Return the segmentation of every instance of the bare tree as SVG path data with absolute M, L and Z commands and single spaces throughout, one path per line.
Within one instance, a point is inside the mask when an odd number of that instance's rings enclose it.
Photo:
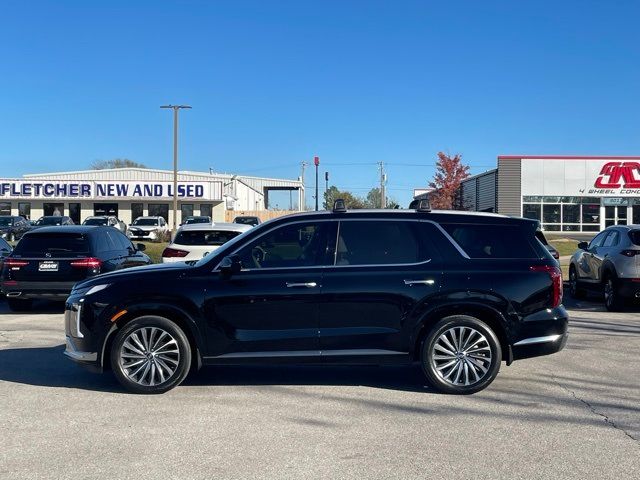
M 117 159 L 105 160 L 96 160 L 91 164 L 91 168 L 97 170 L 107 169 L 122 168 L 148 168 L 147 166 L 141 163 L 136 162 L 132 160 L 124 158 L 115 158 Z

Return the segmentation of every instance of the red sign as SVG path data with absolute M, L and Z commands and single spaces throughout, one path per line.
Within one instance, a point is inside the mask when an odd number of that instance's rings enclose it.
M 319 163 L 319 158 L 320 157 L 316 156 L 314 158 L 314 164 L 315 166 L 319 166 L 320 162 Z
M 599 176 L 594 184 L 596 188 L 607 189 L 617 189 L 624 186 L 628 188 L 640 188 L 640 162 L 608 162 L 601 169 Z

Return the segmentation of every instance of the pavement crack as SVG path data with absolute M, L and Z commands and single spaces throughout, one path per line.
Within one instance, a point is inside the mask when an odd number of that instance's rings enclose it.
M 603 419 L 605 423 L 619 431 L 632 440 L 640 445 L 640 439 L 637 438 L 620 426 L 613 420 L 606 415 L 598 411 L 591 403 L 584 399 L 580 397 L 571 389 L 559 382 L 555 375 L 551 374 L 553 381 L 560 387 L 564 390 L 568 392 L 573 398 L 581 403 L 585 406 L 595 415 Z

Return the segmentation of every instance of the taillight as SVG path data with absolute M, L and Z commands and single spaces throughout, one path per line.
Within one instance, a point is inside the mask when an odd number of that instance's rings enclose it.
M 530 269 L 531 271 L 540 272 L 544 272 L 548 273 L 551 279 L 553 291 L 552 296 L 552 303 L 551 308 L 559 306 L 562 302 L 563 292 L 563 285 L 562 272 L 560 268 L 556 266 L 541 265 L 539 266 L 531 266 Z
M 629 257 L 633 257 L 636 255 L 640 255 L 640 250 L 624 250 L 620 252 L 623 255 Z
M 188 251 L 167 247 L 163 250 L 162 255 L 162 257 L 167 258 L 179 258 L 186 257 L 189 253 Z
M 4 259 L 4 264 L 9 267 L 21 267 L 26 266 L 30 263 L 28 261 L 9 258 Z
M 100 259 L 93 257 L 89 257 L 87 258 L 83 258 L 69 262 L 72 267 L 83 268 L 87 268 L 96 269 L 101 267 L 102 263 Z

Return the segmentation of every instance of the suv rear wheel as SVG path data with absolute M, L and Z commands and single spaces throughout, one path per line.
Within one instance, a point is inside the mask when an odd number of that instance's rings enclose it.
M 421 365 L 425 374 L 433 386 L 442 392 L 456 394 L 469 394 L 477 392 L 487 387 L 497 376 L 502 358 L 502 354 L 500 344 L 495 334 L 488 325 L 476 318 L 465 315 L 457 315 L 444 318 L 438 322 L 424 340 L 421 353 Z
M 135 319 L 128 323 L 119 331 L 114 340 L 111 351 L 111 366 L 118 381 L 128 390 L 135 393 L 150 394 L 164 393 L 178 385 L 184 380 L 189 371 L 191 363 L 191 351 L 189 341 L 181 328 L 169 319 L 157 316 L 144 316 Z
M 569 272 L 569 281 L 570 293 L 573 298 L 577 299 L 581 299 L 585 297 L 585 291 L 580 288 L 576 268 L 571 264 Z
M 617 280 L 613 274 L 608 274 L 604 279 L 604 296 L 605 306 L 607 310 L 612 312 L 619 311 L 624 307 L 624 300 L 618 292 Z

